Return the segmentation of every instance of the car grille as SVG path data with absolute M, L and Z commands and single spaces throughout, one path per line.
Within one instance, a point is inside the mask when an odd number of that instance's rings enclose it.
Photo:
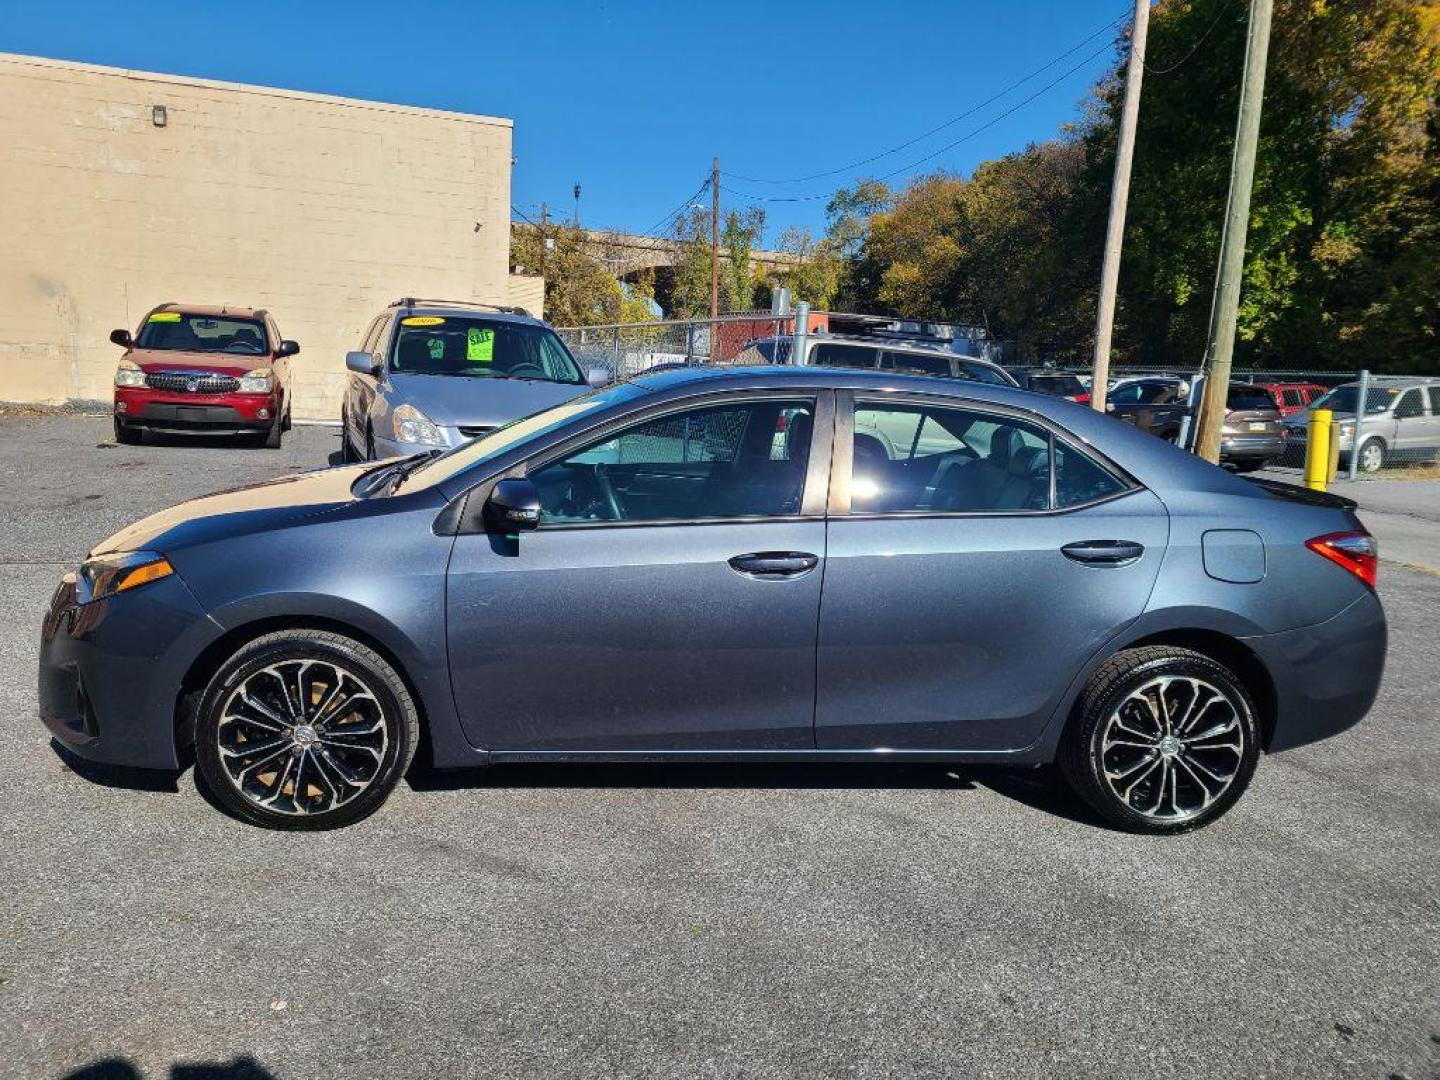
M 240 384 L 238 379 L 231 376 L 208 373 L 161 372 L 147 375 L 146 383 L 149 388 L 169 392 L 194 393 L 210 395 L 236 392 Z
M 494 430 L 494 426 L 459 426 L 458 430 L 461 435 L 467 438 L 475 438 L 489 433 Z

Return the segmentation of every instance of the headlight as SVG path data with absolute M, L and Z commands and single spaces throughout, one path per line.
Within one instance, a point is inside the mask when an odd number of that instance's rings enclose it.
M 115 386 L 120 387 L 144 387 L 146 383 L 146 376 L 143 370 L 131 360 L 122 360 L 118 366 L 115 378 Z
M 80 580 L 83 587 L 78 598 L 83 603 L 105 598 L 174 574 L 173 568 L 166 558 L 154 552 L 139 551 L 103 555 L 87 559 L 80 569 Z
M 444 432 L 413 405 L 404 404 L 395 409 L 393 413 L 394 436 L 398 441 L 406 443 L 442 446 L 448 445 Z
M 273 373 L 270 368 L 261 368 L 249 372 L 239 380 L 239 392 L 246 393 L 269 393 L 272 389 L 274 384 Z

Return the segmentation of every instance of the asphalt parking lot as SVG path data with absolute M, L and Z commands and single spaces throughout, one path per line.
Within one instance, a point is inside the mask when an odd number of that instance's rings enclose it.
M 371 820 L 337 833 L 292 836 L 248 828 L 211 809 L 191 780 L 67 766 L 36 721 L 35 668 L 41 619 L 57 577 L 100 539 L 137 517 L 194 494 L 323 464 L 339 444 L 333 429 L 295 428 L 280 452 L 215 444 L 115 447 L 101 418 L 0 418 L 0 737 L 0 1075 L 311 1077 L 396 1076 L 849 1076 L 1440 1077 L 1440 573 L 1415 569 L 1440 542 L 1440 524 L 1408 526 L 1420 557 L 1385 563 L 1381 589 L 1393 632 L 1384 688 L 1371 718 L 1343 737 L 1264 760 L 1250 794 L 1214 828 L 1170 840 L 1110 832 L 1040 775 L 926 766 L 513 767 L 482 773 L 420 775 Z

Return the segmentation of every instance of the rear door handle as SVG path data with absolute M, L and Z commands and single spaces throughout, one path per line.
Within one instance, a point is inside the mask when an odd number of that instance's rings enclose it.
M 813 554 L 800 552 L 759 552 L 737 555 L 727 561 L 736 572 L 763 579 L 774 579 L 795 577 L 808 573 L 818 565 L 819 557 Z
M 1135 561 L 1143 555 L 1144 547 L 1137 542 L 1114 540 L 1092 540 L 1072 543 L 1063 546 L 1060 551 L 1068 558 L 1077 562 L 1094 565 L 1121 565 Z

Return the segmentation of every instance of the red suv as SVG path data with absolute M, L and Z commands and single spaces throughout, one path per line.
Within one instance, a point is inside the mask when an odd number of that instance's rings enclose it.
M 256 436 L 266 447 L 277 448 L 290 425 L 289 358 L 300 350 L 296 342 L 281 339 L 273 319 L 265 310 L 166 303 L 148 312 L 135 336 L 122 328 L 112 332 L 109 340 L 126 348 L 115 377 L 114 428 L 117 442 L 139 444 L 145 430 L 174 434 L 231 434 Z
M 1257 388 L 1265 391 L 1272 399 L 1282 418 L 1305 410 L 1311 402 L 1328 392 L 1327 388 L 1316 384 L 1302 383 L 1259 383 Z

